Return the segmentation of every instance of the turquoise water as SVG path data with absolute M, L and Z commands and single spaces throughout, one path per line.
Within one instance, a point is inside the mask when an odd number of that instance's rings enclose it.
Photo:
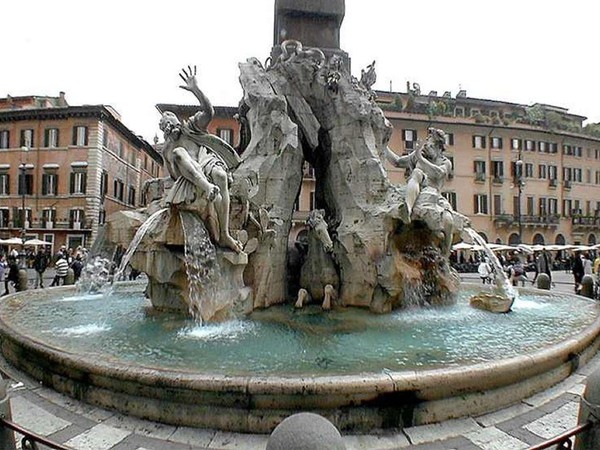
M 249 318 L 221 324 L 198 326 L 191 320 L 174 315 L 153 313 L 141 292 L 114 293 L 110 296 L 89 295 L 22 302 L 10 302 L 2 306 L 4 320 L 17 330 L 41 342 L 75 353 L 149 367 L 231 375 L 330 375 L 432 368 L 477 363 L 529 353 L 576 335 L 595 320 L 600 310 L 596 303 L 583 298 L 554 294 L 533 295 L 521 293 L 509 314 L 498 315 L 471 308 L 467 299 L 474 293 L 464 290 L 456 305 L 402 310 L 386 315 L 376 315 L 355 308 L 324 313 L 317 306 L 295 311 L 292 306 L 280 306 L 253 313 Z

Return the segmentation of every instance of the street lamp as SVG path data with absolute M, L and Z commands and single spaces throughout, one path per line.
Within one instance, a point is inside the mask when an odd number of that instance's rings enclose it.
M 26 212 L 25 208 L 26 180 L 26 171 L 27 167 L 23 159 L 23 155 L 28 153 L 29 148 L 27 144 L 21 147 L 22 152 L 21 155 L 21 163 L 19 167 L 21 175 L 21 183 L 20 181 L 22 206 L 21 211 L 21 239 L 22 243 L 21 248 L 22 249 L 21 256 L 22 260 L 21 263 L 24 268 L 26 266 L 25 257 L 25 250 L 24 245 L 26 233 Z
M 522 221 L 522 212 L 521 208 L 522 200 L 522 192 L 524 184 L 523 175 L 523 162 L 521 158 L 521 149 L 519 149 L 518 159 L 516 162 L 516 179 L 518 190 L 517 220 L 518 222 L 518 244 L 522 244 L 522 236 L 523 232 Z

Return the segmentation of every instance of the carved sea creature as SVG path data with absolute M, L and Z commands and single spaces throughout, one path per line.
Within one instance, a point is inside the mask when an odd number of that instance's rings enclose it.
M 327 310 L 331 309 L 331 302 L 336 299 L 339 288 L 339 275 L 332 255 L 333 247 L 333 242 L 329 234 L 328 226 L 324 218 L 324 210 L 312 210 L 306 222 L 309 228 L 308 241 L 308 250 L 300 274 L 300 288 L 295 306 L 300 309 L 308 300 L 318 301 L 322 300 L 322 309 Z

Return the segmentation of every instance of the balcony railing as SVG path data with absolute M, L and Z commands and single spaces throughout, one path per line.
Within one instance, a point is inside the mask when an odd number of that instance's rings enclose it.
M 578 230 L 594 228 L 600 228 L 600 217 L 596 216 L 591 216 L 575 215 L 571 217 L 571 222 L 575 230 Z
M 92 226 L 92 219 L 77 222 L 64 219 L 63 220 L 53 221 L 48 221 L 42 220 L 38 221 L 28 222 L 26 227 L 27 229 L 60 230 L 91 230 Z M 20 229 L 22 228 L 20 220 L 10 220 L 0 223 L 0 229 Z

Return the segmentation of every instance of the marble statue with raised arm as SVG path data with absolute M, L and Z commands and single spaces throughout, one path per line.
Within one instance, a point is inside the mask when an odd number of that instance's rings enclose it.
M 180 76 L 185 83 L 179 87 L 194 94 L 200 104 L 200 108 L 193 116 L 181 122 L 173 112 L 165 111 L 162 116 L 159 125 L 164 134 L 165 141 L 163 149 L 163 155 L 168 173 L 176 182 L 166 195 L 165 202 L 172 205 L 192 203 L 199 197 L 213 204 L 218 224 L 215 238 L 221 246 L 240 252 L 241 244 L 230 235 L 229 224 L 230 199 L 229 194 L 229 172 L 239 164 L 239 158 L 232 147 L 221 139 L 208 133 L 207 127 L 214 115 L 213 106 L 199 87 L 196 78 L 196 68 L 183 69 Z
M 433 188 L 437 193 L 441 194 L 444 184 L 452 170 L 452 163 L 443 153 L 446 143 L 445 138 L 446 134 L 441 130 L 429 127 L 426 141 L 423 146 L 418 146 L 414 151 L 407 155 L 399 156 L 386 147 L 385 153 L 388 160 L 396 167 L 409 169 L 410 175 L 406 190 L 405 204 L 400 205 L 400 216 L 405 223 L 410 223 L 413 208 L 422 189 L 426 186 Z

